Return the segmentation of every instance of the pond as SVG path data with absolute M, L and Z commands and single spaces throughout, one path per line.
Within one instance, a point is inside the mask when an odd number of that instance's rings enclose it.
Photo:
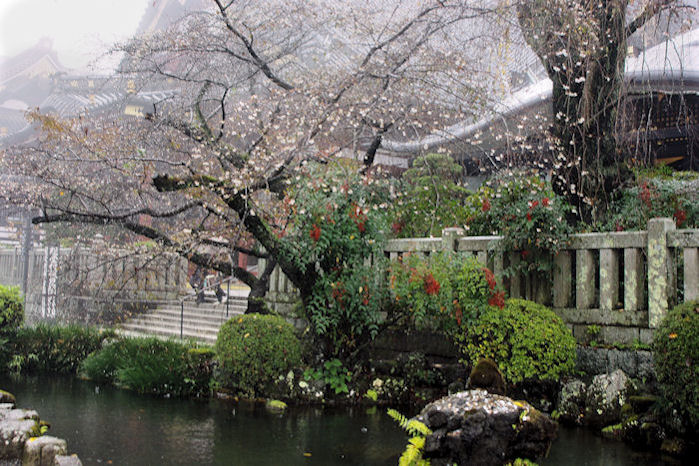
M 14 378 L 2 377 L 0 387 L 16 394 L 18 407 L 34 409 L 51 424 L 50 434 L 67 440 L 70 451 L 78 454 L 84 464 L 146 465 L 395 465 L 407 439 L 383 409 L 351 408 L 338 409 L 324 408 L 290 409 L 282 415 L 267 412 L 264 407 L 213 400 L 207 401 L 178 400 L 139 396 L 131 392 L 76 379 L 61 377 L 36 377 Z M 541 465 L 597 465 L 642 466 L 678 464 L 656 456 L 634 452 L 623 444 L 604 440 L 580 429 L 562 429 L 547 458 Z

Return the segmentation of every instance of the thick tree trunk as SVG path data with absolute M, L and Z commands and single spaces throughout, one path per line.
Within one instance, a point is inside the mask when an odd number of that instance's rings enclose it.
M 601 0 L 593 2 L 584 0 L 574 2 L 533 0 L 521 3 L 518 10 L 519 20 L 525 39 L 542 61 L 553 84 L 552 107 L 552 134 L 558 145 L 557 156 L 553 164 L 555 175 L 553 184 L 557 193 L 566 196 L 572 205 L 577 208 L 577 217 L 585 221 L 597 220 L 605 212 L 613 191 L 625 177 L 623 156 L 616 143 L 617 110 L 622 90 L 626 44 L 626 14 L 627 0 Z
M 255 313 L 262 314 L 269 314 L 270 310 L 265 301 L 264 298 L 269 288 L 269 280 L 272 273 L 277 264 L 276 261 L 270 258 L 267 262 L 265 268 L 250 287 L 251 289 L 248 298 L 248 305 L 245 314 L 251 314 Z

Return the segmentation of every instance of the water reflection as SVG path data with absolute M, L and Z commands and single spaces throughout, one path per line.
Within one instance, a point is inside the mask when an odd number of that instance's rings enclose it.
M 62 377 L 37 377 L 16 379 L 0 378 L 0 388 L 5 388 L 17 396 L 18 406 L 36 409 L 44 419 L 52 423 L 50 434 L 67 439 L 70 451 L 78 454 L 84 464 L 147 465 L 177 464 L 194 465 L 395 465 L 407 438 L 382 409 L 355 408 L 345 409 L 312 408 L 299 410 L 290 408 L 285 414 L 269 414 L 262 405 L 225 403 L 220 401 L 190 401 L 138 396 L 128 391 L 102 386 L 97 391 L 94 383 Z M 618 466 L 651 466 L 680 463 L 671 459 L 634 452 L 623 444 L 602 439 L 582 430 L 562 429 L 547 458 L 539 462 L 543 466 L 561 465 Z

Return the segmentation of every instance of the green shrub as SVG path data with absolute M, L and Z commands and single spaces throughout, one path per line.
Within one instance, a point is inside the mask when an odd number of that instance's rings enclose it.
M 441 252 L 426 257 L 416 254 L 406 256 L 400 261 L 391 264 L 390 284 L 396 305 L 417 327 L 444 331 L 451 335 L 458 334 L 491 305 L 504 306 L 504 293 L 496 289 L 495 279 L 492 273 L 473 257 L 453 253 Z
M 657 217 L 666 217 L 673 218 L 677 228 L 696 228 L 699 224 L 699 174 L 692 172 L 677 172 L 668 168 L 649 170 L 640 170 L 636 172 L 634 181 L 632 186 L 619 190 L 620 195 L 610 206 L 608 217 L 599 225 L 595 225 L 595 229 L 609 231 L 638 230 L 645 230 L 649 219 Z
M 89 378 L 98 382 L 109 382 L 132 389 L 140 393 L 153 394 L 170 394 L 176 396 L 208 396 L 213 369 L 213 351 L 207 348 L 199 348 L 190 343 L 182 343 L 170 340 L 166 341 L 155 338 L 127 338 L 110 343 L 100 351 L 89 356 L 82 365 L 83 373 Z
M 566 221 L 566 215 L 571 209 L 564 198 L 555 194 L 550 183 L 544 181 L 537 176 L 528 176 L 524 173 L 509 172 L 490 180 L 467 200 L 471 212 L 467 224 L 467 235 L 502 235 L 503 239 L 498 243 L 498 248 L 504 251 L 520 253 L 521 259 L 516 265 L 512 264 L 504 271 L 508 274 L 535 271 L 549 271 L 552 267 L 554 254 L 566 245 L 571 228 Z
M 278 376 L 285 375 L 289 370 L 301 365 L 301 345 L 294 332 L 294 328 L 279 316 L 251 314 L 233 318 L 226 322 L 220 329 L 215 347 L 218 364 L 217 373 L 217 380 L 221 386 L 247 396 L 263 395 Z
M 317 351 L 327 359 L 339 358 L 345 363 L 355 356 L 358 348 L 362 348 L 375 337 L 384 318 L 385 303 L 388 296 L 387 282 L 382 279 L 387 262 L 384 258 L 384 247 L 388 225 L 389 186 L 385 181 L 368 176 L 360 176 L 355 170 L 308 164 L 287 191 L 285 201 L 290 226 L 280 243 L 280 253 L 295 263 L 299 270 L 306 270 L 307 283 L 300 288 L 303 307 Z
M 449 155 L 431 153 L 416 158 L 412 167 L 405 172 L 402 177 L 403 183 L 397 199 L 394 203 L 395 219 L 392 228 L 393 232 L 397 237 L 408 238 L 415 237 L 440 236 L 443 228 L 455 226 L 462 226 L 466 223 L 468 211 L 465 207 L 464 203 L 470 192 L 457 184 L 461 177 L 462 167 L 453 160 Z
M 665 396 L 680 413 L 688 427 L 694 430 L 699 429 L 699 301 L 692 301 L 678 305 L 668 313 L 655 333 L 653 344 L 653 355 L 657 376 Z
M 570 331 L 558 316 L 546 307 L 529 301 L 518 299 L 508 299 L 504 308 L 490 307 L 477 319 L 474 325 L 467 327 L 459 345 L 464 355 L 472 365 L 482 358 L 490 358 L 496 362 L 509 383 L 515 384 L 526 379 L 535 378 L 541 380 L 556 380 L 572 371 L 575 367 L 576 353 L 576 342 Z
M 6 287 L 0 284 L 0 336 L 13 333 L 22 324 L 24 317 L 24 306 L 23 299 L 17 287 Z
M 116 341 L 104 346 L 101 350 L 91 354 L 85 359 L 81 365 L 80 371 L 88 378 L 98 383 L 112 383 L 116 382 L 116 372 L 119 366 L 119 362 L 124 359 L 122 355 L 124 345 L 122 341 Z
M 33 327 L 25 327 L 18 330 L 13 347 L 14 358 L 12 370 L 16 372 L 25 371 L 53 372 L 66 374 L 70 373 L 75 374 L 83 361 L 91 353 L 100 349 L 104 340 L 116 336 L 112 330 L 104 331 L 94 328 L 77 325 L 59 326 L 44 324 L 39 324 Z

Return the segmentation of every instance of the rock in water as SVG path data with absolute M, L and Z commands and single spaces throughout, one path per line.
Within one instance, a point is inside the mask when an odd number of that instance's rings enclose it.
M 525 402 L 516 401 L 503 396 L 491 394 L 483 390 L 470 390 L 448 396 L 427 405 L 417 418 L 423 422 L 434 432 L 425 439 L 424 457 L 430 460 L 432 465 L 436 466 L 456 463 L 473 466 L 506 464 L 518 458 L 536 459 L 545 455 L 552 441 L 556 437 L 557 424 L 548 417 Z
M 605 426 L 617 423 L 621 420 L 621 408 L 626 402 L 627 394 L 627 390 L 630 380 L 622 370 L 618 369 L 610 374 L 604 374 L 595 376 L 592 382 L 587 389 L 586 395 L 585 418 L 585 423 L 596 428 L 601 428 Z
M 580 380 L 574 379 L 564 383 L 561 388 L 559 395 L 558 410 L 560 416 L 559 420 L 563 423 L 568 423 L 581 425 L 583 420 L 585 404 L 586 385 Z
M 9 392 L 0 389 L 0 403 L 4 404 L 7 403 L 11 404 L 14 406 L 16 401 L 15 396 Z
M 468 379 L 467 388 L 471 389 L 478 388 L 484 389 L 490 393 L 501 395 L 506 395 L 506 385 L 505 380 L 496 363 L 493 360 L 481 358 L 474 367 Z

